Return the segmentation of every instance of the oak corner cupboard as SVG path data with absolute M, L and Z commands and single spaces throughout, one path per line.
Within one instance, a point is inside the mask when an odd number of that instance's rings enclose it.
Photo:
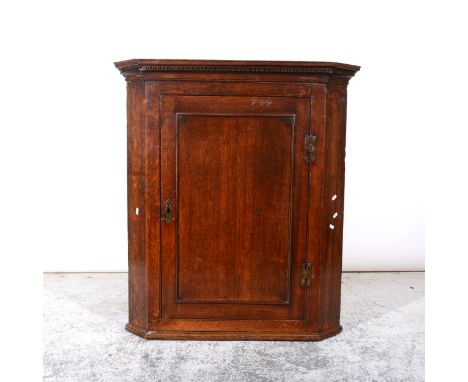
M 129 322 L 125 329 L 146 339 L 271 340 L 320 340 L 341 332 L 340 315 L 346 104 L 348 80 L 359 70 L 358 66 L 325 62 L 286 62 L 134 59 L 115 63 L 127 82 L 129 291 Z

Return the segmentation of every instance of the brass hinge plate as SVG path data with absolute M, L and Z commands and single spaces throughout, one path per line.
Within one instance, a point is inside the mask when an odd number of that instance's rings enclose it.
M 316 143 L 317 137 L 313 135 L 306 135 L 304 141 L 304 158 L 306 162 L 311 163 L 315 161 L 316 157 Z
M 310 288 L 312 284 L 312 264 L 309 262 L 304 262 L 306 263 L 302 263 L 302 268 L 300 285 L 303 287 L 306 286 L 304 287 Z

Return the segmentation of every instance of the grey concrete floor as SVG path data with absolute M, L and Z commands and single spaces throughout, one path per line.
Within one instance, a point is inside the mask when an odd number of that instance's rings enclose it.
M 82 273 L 78 274 L 44 274 L 44 381 L 59 381 L 243 381 L 420 381 L 424 381 L 424 273 L 343 273 L 342 319 L 343 333 L 322 342 L 163 341 L 146 341 L 123 330 L 127 317 L 127 273 Z

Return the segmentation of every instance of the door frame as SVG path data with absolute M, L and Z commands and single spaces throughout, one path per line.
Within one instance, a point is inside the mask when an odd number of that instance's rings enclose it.
M 320 276 L 320 262 L 321 250 L 310 251 L 309 248 L 321 248 L 323 225 L 323 216 L 321 212 L 324 159 L 323 146 L 325 131 L 325 106 L 326 90 L 323 84 L 285 84 L 284 88 L 271 83 L 244 83 L 233 85 L 222 82 L 212 84 L 209 89 L 201 82 L 185 82 L 182 91 L 178 81 L 148 81 L 146 85 L 147 113 L 147 145 L 146 150 L 148 166 L 153 165 L 158 167 L 161 159 L 158 152 L 161 146 L 160 136 L 161 116 L 161 98 L 168 96 L 193 94 L 191 95 L 218 96 L 224 95 L 241 96 L 274 97 L 286 96 L 307 99 L 310 105 L 308 126 L 317 138 L 316 162 L 308 167 L 309 189 L 314 182 L 314 192 L 309 192 L 309 198 L 312 208 L 308 208 L 308 224 L 306 261 L 313 262 L 312 277 L 318 281 Z M 199 331 L 216 329 L 222 331 L 239 330 L 239 320 L 197 320 L 196 325 L 191 325 L 189 319 L 163 319 L 161 314 L 163 307 L 161 278 L 147 276 L 148 284 L 148 319 L 149 327 L 154 330 L 192 330 Z M 304 298 L 305 304 L 304 320 L 243 320 L 242 330 L 254 329 L 258 331 L 260 327 L 267 331 L 275 331 L 281 327 L 281 331 L 302 332 L 306 327 L 308 332 L 318 329 L 318 317 L 319 307 L 317 303 L 320 291 L 318 282 L 313 282 L 313 287 L 305 290 Z M 149 226 L 146 234 L 154 236 L 148 238 L 148 251 L 147 263 L 159 270 L 159 275 L 162 276 L 162 267 L 161 248 L 157 248 L 161 232 L 164 228 L 159 219 L 162 199 L 149 200 L 157 195 L 161 196 L 160 181 L 160 173 L 147 171 L 146 177 L 147 181 L 148 213 L 147 220 Z

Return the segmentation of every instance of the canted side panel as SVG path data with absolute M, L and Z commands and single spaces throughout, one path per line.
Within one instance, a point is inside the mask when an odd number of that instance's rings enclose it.
M 344 196 L 345 154 L 346 114 L 346 86 L 329 86 L 327 90 L 326 105 L 326 156 L 324 185 L 323 208 L 324 215 L 323 219 L 323 246 L 321 256 L 320 294 L 320 326 L 322 330 L 339 325 L 340 317 L 341 290 L 342 254 Z
M 145 94 L 144 83 L 140 82 L 127 83 L 127 157 L 128 235 L 129 305 L 129 322 L 140 327 L 147 327 L 147 320 L 146 249 L 146 222 L 145 195 L 146 191 L 145 184 Z
M 324 169 L 326 146 L 325 148 L 326 130 L 326 117 L 325 113 L 326 101 L 326 85 L 317 85 L 314 90 L 314 95 L 310 98 L 311 108 L 311 117 L 310 134 L 316 137 L 316 143 L 315 160 L 309 166 L 309 201 L 308 216 L 307 259 L 312 265 L 312 281 L 313 287 L 306 290 L 307 320 L 310 330 L 318 330 L 319 326 L 321 267 L 320 261 L 322 250 L 323 237 L 322 236 L 324 211 L 323 213 L 324 177 Z
M 161 316 L 160 296 L 161 282 L 160 230 L 160 134 L 159 83 L 152 81 L 145 82 L 146 106 L 146 164 L 147 168 L 146 175 L 146 194 L 147 250 L 147 281 L 148 299 L 147 297 L 149 326 L 155 321 L 159 320 Z

